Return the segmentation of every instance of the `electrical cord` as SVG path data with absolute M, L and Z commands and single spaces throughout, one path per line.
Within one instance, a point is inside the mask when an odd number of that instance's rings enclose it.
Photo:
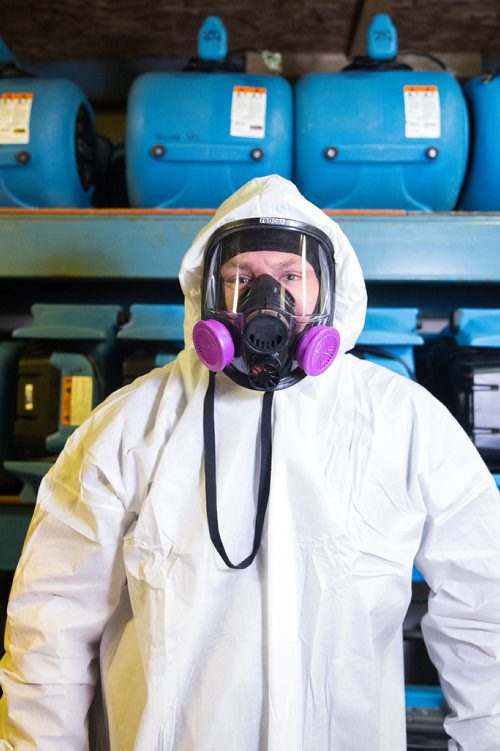
M 444 72 L 449 70 L 446 64 L 439 58 L 433 54 L 417 50 L 409 49 L 404 50 L 399 50 L 398 56 L 403 56 L 410 55 L 412 56 L 425 58 L 430 60 L 440 67 Z

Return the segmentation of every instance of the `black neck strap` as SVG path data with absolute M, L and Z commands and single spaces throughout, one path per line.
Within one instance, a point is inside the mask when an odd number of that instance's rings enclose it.
M 229 560 L 220 536 L 217 508 L 215 424 L 214 413 L 215 385 L 215 372 L 210 372 L 208 386 L 204 401 L 203 425 L 204 437 L 206 505 L 209 531 L 211 540 L 217 551 L 227 566 L 233 569 L 243 569 L 249 567 L 255 558 L 260 546 L 269 496 L 272 458 L 272 425 L 271 420 L 273 392 L 269 391 L 264 394 L 262 407 L 260 437 L 261 449 L 260 473 L 254 539 L 251 554 L 238 564 L 234 564 Z

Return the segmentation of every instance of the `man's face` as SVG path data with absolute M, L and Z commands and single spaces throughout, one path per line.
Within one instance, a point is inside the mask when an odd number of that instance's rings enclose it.
M 290 292 L 295 301 L 295 315 L 300 316 L 310 315 L 314 312 L 318 299 L 320 286 L 312 265 L 299 255 L 280 251 L 257 251 L 240 253 L 222 266 L 221 271 L 224 287 L 225 302 L 227 310 L 237 313 L 240 296 L 254 279 L 263 274 L 267 274 L 271 276 Z

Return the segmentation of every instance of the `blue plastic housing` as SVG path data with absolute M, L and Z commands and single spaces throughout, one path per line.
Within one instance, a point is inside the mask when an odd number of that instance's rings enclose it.
M 182 347 L 184 342 L 184 305 L 176 304 L 159 305 L 155 304 L 132 304 L 130 308 L 131 321 L 121 328 L 117 335 L 118 340 L 131 341 L 172 342 Z
M 228 49 L 227 30 L 219 17 L 215 16 L 209 16 L 204 21 L 198 33 L 198 53 L 200 58 L 204 60 L 224 60 L 227 55 Z
M 295 111 L 296 133 L 295 156 L 295 183 L 309 200 L 323 208 L 361 208 L 448 211 L 455 206 L 464 178 L 468 154 L 469 132 L 467 107 L 461 88 L 452 76 L 444 72 L 418 72 L 397 70 L 379 71 L 353 71 L 334 73 L 311 73 L 301 78 L 296 85 Z M 429 115 L 425 115 L 426 100 L 430 102 Z
M 61 379 L 65 377 L 86 377 L 91 384 L 91 401 L 88 405 L 89 410 L 94 409 L 103 397 L 98 379 L 92 361 L 84 354 L 55 351 L 50 356 L 50 365 L 60 373 Z M 62 387 L 59 402 L 59 425 L 57 431 L 45 437 L 45 445 L 49 454 L 56 453 L 62 450 L 67 440 L 77 427 L 76 422 L 70 425 L 63 422 L 63 417 Z
M 457 330 L 455 337 L 457 344 L 464 347 L 491 348 L 500 348 L 500 309 L 472 308 L 462 308 L 456 310 L 454 314 L 454 320 Z
M 378 13 L 373 18 L 368 30 L 367 38 L 368 56 L 375 60 L 389 60 L 395 57 L 398 51 L 398 35 L 397 30 L 389 15 L 384 13 Z
M 82 107 L 85 111 L 85 118 L 91 131 L 95 135 L 94 119 L 91 107 L 83 91 L 72 82 L 55 79 L 16 78 L 0 80 L 0 97 L 17 93 L 32 94 L 32 102 L 29 120 L 29 141 L 24 143 L 0 143 L 0 207 L 42 208 L 57 208 L 66 207 L 83 208 L 90 207 L 94 190 L 93 184 L 86 184 L 79 175 L 76 141 L 77 120 Z
M 469 165 L 463 191 L 460 200 L 460 208 L 471 211 L 500 211 L 500 142 L 499 137 L 500 111 L 500 76 L 491 77 L 485 76 L 472 79 L 463 87 L 469 105 L 471 124 L 471 143 Z
M 33 325 L 13 330 L 13 339 L 43 343 L 43 349 L 52 369 L 60 374 L 59 393 L 52 393 L 49 397 L 57 403 L 58 425 L 54 431 L 35 435 L 39 442 L 43 441 L 46 452 L 52 454 L 61 451 L 66 441 L 90 410 L 94 408 L 117 384 L 114 374 L 115 344 L 117 321 L 121 308 L 116 305 L 36 304 L 32 306 Z M 65 377 L 84 379 L 78 382 L 84 385 L 85 393 L 77 414 L 81 415 L 81 419 L 68 414 L 68 401 L 64 399 Z M 39 376 L 35 364 L 32 377 L 34 403 L 41 398 L 37 395 L 43 376 Z M 17 424 L 23 436 L 30 415 L 18 411 Z M 43 432 L 45 425 L 41 418 L 35 429 Z M 30 354 L 28 350 L 26 359 L 28 371 Z M 32 379 L 25 374 L 25 379 Z
M 53 465 L 53 462 L 45 461 L 34 461 L 10 460 L 4 462 L 4 467 L 12 476 L 17 478 L 22 484 L 21 490 L 19 494 L 19 500 L 23 503 L 35 503 L 41 481 Z
M 150 73 L 140 76 L 131 87 L 127 110 L 126 155 L 127 186 L 131 205 L 135 207 L 180 208 L 215 208 L 239 187 L 252 178 L 274 173 L 290 178 L 292 173 L 292 91 L 287 81 L 278 77 L 222 72 L 218 73 L 186 72 L 182 73 Z M 264 92 L 266 98 L 264 130 L 258 130 L 259 116 L 249 115 L 249 129 L 255 126 L 255 136 L 231 134 L 233 114 L 233 130 L 244 133 L 244 128 L 234 127 L 234 117 L 238 108 L 235 102 L 236 90 L 241 92 L 243 106 L 238 109 L 240 116 L 246 104 L 251 112 L 251 89 L 255 90 L 257 108 L 262 107 Z
M 384 366 L 397 373 L 406 377 L 414 377 L 415 366 L 414 353 L 414 347 L 424 345 L 423 337 L 416 333 L 418 308 L 368 308 L 364 327 L 356 343 L 356 348 L 363 358 Z
M 445 699 L 442 690 L 439 686 L 411 685 L 407 685 L 405 688 L 406 707 L 425 708 L 423 707 L 439 709 L 445 707 Z
M 178 352 L 184 347 L 184 305 L 174 304 L 159 305 L 155 304 L 135 304 L 130 307 L 131 320 L 119 331 L 117 338 L 128 347 L 123 362 L 123 385 L 129 383 L 137 377 L 147 372 L 151 369 L 164 366 L 176 359 Z

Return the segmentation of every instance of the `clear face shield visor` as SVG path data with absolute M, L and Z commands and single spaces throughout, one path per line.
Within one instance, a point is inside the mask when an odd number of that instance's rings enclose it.
M 203 305 L 203 316 L 226 314 L 233 322 L 257 309 L 276 311 L 293 321 L 294 329 L 301 332 L 307 324 L 332 323 L 335 282 L 332 249 L 316 237 L 295 227 L 275 225 L 258 225 L 237 229 L 224 235 L 209 249 L 210 257 L 206 271 Z

